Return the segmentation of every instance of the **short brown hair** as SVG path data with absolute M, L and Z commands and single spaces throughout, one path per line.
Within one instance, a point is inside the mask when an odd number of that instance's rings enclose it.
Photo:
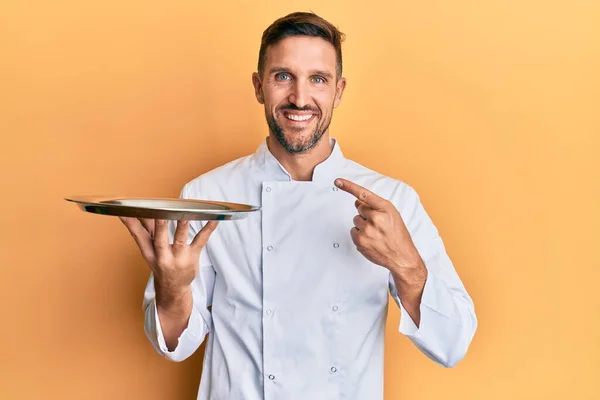
M 341 45 L 345 38 L 345 35 L 337 29 L 334 25 L 312 12 L 295 12 L 275 20 L 263 33 L 259 52 L 258 67 L 258 73 L 262 75 L 266 58 L 266 53 L 269 46 L 275 44 L 281 40 L 291 36 L 304 36 L 319 37 L 332 44 L 336 52 L 337 66 L 336 71 L 338 80 L 342 75 L 342 52 Z

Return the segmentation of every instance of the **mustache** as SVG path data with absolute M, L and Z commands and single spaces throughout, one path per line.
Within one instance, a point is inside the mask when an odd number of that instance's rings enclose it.
M 296 105 L 290 103 L 290 104 L 285 105 L 278 107 L 278 111 L 310 111 L 316 114 L 320 114 L 318 110 L 308 105 L 305 106 L 301 108 L 296 106 Z

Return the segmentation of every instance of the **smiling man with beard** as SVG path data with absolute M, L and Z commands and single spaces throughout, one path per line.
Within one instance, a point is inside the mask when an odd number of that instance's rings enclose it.
M 406 183 L 375 172 L 346 158 L 328 131 L 334 109 L 340 105 L 346 82 L 342 75 L 342 33 L 330 23 L 313 13 L 292 13 L 274 22 L 263 34 L 257 71 L 251 75 L 256 98 L 263 106 L 270 134 L 255 152 L 199 176 L 182 187 L 181 198 L 229 201 L 261 205 L 261 211 L 242 220 L 218 222 L 153 221 L 122 218 L 152 271 L 144 296 L 145 333 L 158 353 L 172 361 L 186 360 L 207 339 L 198 400 L 252 400 L 339 399 L 372 400 L 383 398 L 383 345 L 389 295 L 402 312 L 398 331 L 407 337 L 423 354 L 441 366 L 452 367 L 465 356 L 478 325 L 473 303 L 447 254 L 441 236 L 422 205 L 416 191 Z
M 270 131 L 289 154 L 304 153 L 312 149 L 328 130 L 331 121 L 333 108 L 339 104 L 346 80 L 338 76 L 332 76 L 330 71 L 326 70 L 327 61 L 331 62 L 332 55 L 329 50 L 327 42 L 315 37 L 294 36 L 283 39 L 271 47 L 269 59 L 277 60 L 277 65 L 264 60 L 259 66 L 259 72 L 252 75 L 258 101 L 265 106 L 266 118 Z M 265 62 L 269 71 L 264 71 L 265 67 Z
M 329 142 L 329 127 L 334 109 L 340 104 L 346 81 L 342 76 L 342 64 L 341 43 L 343 39 L 342 33 L 324 23 L 323 27 L 315 26 L 290 26 L 284 31 L 277 25 L 265 31 L 259 55 L 258 71 L 252 77 L 256 97 L 260 104 L 264 104 L 265 114 L 270 133 L 268 140 L 269 149 L 285 168 L 289 168 L 293 179 L 311 181 L 312 169 L 330 155 L 332 149 Z M 328 42 L 320 35 L 319 28 L 332 38 Z M 336 49 L 331 43 L 338 44 Z

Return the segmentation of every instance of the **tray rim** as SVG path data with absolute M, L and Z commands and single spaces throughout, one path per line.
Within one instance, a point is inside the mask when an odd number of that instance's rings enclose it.
M 211 200 L 161 197 L 137 196 L 117 196 L 95 195 L 74 195 L 63 198 L 64 200 L 75 203 L 79 205 L 88 205 L 98 207 L 125 209 L 132 209 L 156 211 L 176 212 L 186 214 L 205 214 L 228 215 L 253 212 L 261 210 L 260 206 L 248 204 Z M 219 205 L 227 207 L 237 207 L 237 208 L 225 210 L 203 209 L 185 209 L 166 207 L 145 207 L 136 205 L 114 204 L 105 203 L 104 201 L 114 201 L 117 200 L 144 200 L 175 201 L 202 204 L 208 204 Z

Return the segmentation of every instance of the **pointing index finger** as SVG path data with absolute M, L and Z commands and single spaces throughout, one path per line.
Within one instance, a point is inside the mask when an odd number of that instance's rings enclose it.
M 374 193 L 363 187 L 351 181 L 341 178 L 335 180 L 336 186 L 345 191 L 353 195 L 358 199 L 365 203 L 370 207 L 376 210 L 384 208 L 385 200 Z

